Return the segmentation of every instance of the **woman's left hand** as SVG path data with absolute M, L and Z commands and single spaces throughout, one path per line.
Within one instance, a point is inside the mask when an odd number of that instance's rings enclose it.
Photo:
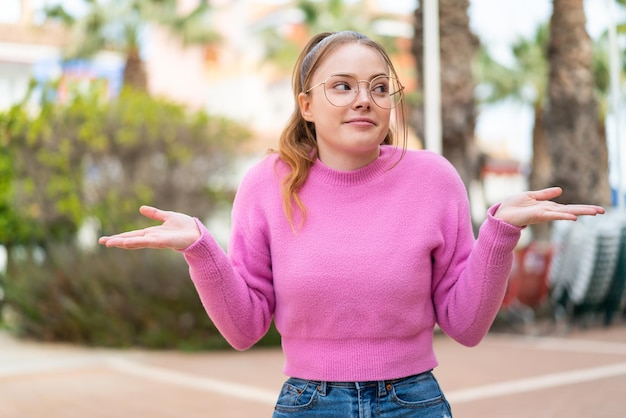
M 605 208 L 596 205 L 574 204 L 560 204 L 550 200 L 562 194 L 562 189 L 559 187 L 552 187 L 536 191 L 529 191 L 513 195 L 505 199 L 494 214 L 495 217 L 515 226 L 522 227 L 533 224 L 558 220 L 569 220 L 576 221 L 578 216 L 587 215 L 593 216 L 605 213 Z

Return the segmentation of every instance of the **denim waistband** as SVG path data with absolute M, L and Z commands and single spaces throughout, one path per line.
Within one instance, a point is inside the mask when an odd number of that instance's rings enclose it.
M 396 379 L 376 381 L 348 382 L 322 381 L 308 380 L 310 384 L 315 385 L 322 396 L 326 395 L 327 388 L 331 387 L 353 389 L 358 390 L 366 388 L 377 388 L 379 396 L 385 396 L 390 389 L 395 385 L 409 382 L 432 374 L 432 370 L 430 370 L 422 373 L 410 376 Z

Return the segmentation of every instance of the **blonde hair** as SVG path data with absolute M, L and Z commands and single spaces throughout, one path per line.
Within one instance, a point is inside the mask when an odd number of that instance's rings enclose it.
M 311 38 L 298 57 L 293 71 L 292 80 L 295 108 L 280 136 L 278 153 L 280 158 L 291 169 L 283 179 L 282 186 L 282 195 L 284 211 L 288 220 L 293 228 L 294 203 L 301 212 L 301 224 L 305 221 L 306 208 L 298 194 L 306 179 L 310 169 L 318 157 L 318 151 L 314 124 L 305 120 L 301 114 L 298 102 L 299 93 L 305 92 L 315 71 L 328 55 L 339 46 L 350 43 L 359 43 L 370 47 L 378 51 L 388 66 L 392 76 L 398 78 L 397 73 L 387 53 L 381 45 L 362 34 L 350 30 L 341 32 L 321 33 Z M 396 118 L 396 128 L 402 131 L 402 143 L 403 155 L 406 149 L 408 136 L 406 122 L 407 109 L 402 91 L 402 96 L 394 111 Z M 396 145 L 394 135 L 390 128 L 382 144 Z

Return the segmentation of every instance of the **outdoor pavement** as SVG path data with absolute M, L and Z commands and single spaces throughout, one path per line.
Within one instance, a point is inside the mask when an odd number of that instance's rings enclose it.
M 279 349 L 253 349 L 246 352 L 229 351 L 194 353 L 90 349 L 75 346 L 18 341 L 4 333 L 0 333 L 0 418 L 116 418 L 209 417 L 213 418 L 270 417 L 275 399 L 285 378 L 281 372 L 283 359 Z M 607 327 L 592 327 L 561 332 L 533 332 L 534 336 L 492 333 L 476 348 L 462 347 L 441 333 L 436 335 L 435 348 L 441 364 L 434 372 L 452 405 L 455 418 L 525 417 L 542 418 L 593 418 L 626 417 L 626 320 Z

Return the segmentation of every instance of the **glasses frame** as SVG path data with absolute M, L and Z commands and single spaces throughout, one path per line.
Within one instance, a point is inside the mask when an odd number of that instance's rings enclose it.
M 368 83 L 368 96 L 374 104 L 376 104 L 379 108 L 388 110 L 393 109 L 401 102 L 404 89 L 405 88 L 396 77 L 381 74 L 369 80 L 360 80 L 351 75 L 338 73 L 329 75 L 325 80 L 307 89 L 304 93 L 307 94 L 316 88 L 327 83 L 330 78 L 338 76 L 350 77 L 357 81 L 357 90 L 352 100 L 348 103 L 344 105 L 335 105 L 329 98 L 324 87 L 324 95 L 326 99 L 332 106 L 339 107 L 347 107 L 353 104 L 360 92 L 360 86 L 362 82 Z M 396 82 L 399 87 L 395 93 L 400 95 L 397 101 L 392 100 L 393 106 L 387 108 L 380 105 L 372 95 L 371 86 L 373 82 L 380 78 L 386 78 Z

